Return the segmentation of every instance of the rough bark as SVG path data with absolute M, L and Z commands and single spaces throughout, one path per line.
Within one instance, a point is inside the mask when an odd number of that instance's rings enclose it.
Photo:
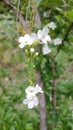
M 39 94 L 39 102 L 40 116 L 40 130 L 47 130 L 47 120 L 46 122 L 47 118 L 45 117 L 47 117 L 46 104 L 45 97 L 45 93 L 41 94 Z M 37 71 L 36 74 L 36 83 L 38 83 L 41 87 L 44 91 L 44 86 L 42 80 L 41 81 L 41 76 L 40 71 Z

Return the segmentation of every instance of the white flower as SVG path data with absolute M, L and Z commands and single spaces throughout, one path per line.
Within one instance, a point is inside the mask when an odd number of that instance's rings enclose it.
M 45 33 L 45 31 L 47 35 L 49 32 L 49 30 L 47 26 L 45 26 L 42 31 Z
M 33 43 L 34 42 L 38 40 L 36 33 L 31 33 L 31 38 L 33 39 Z
M 35 96 L 39 93 L 43 93 L 42 89 L 37 83 L 35 87 L 33 86 L 28 86 L 28 89 L 27 87 L 25 91 L 26 95 L 26 99 L 23 100 L 23 104 L 29 105 L 28 106 L 28 108 L 31 109 L 38 105 L 39 101 L 37 96 Z
M 19 43 L 19 48 L 21 48 L 21 49 L 25 47 L 26 45 L 21 43 L 20 45 Z
M 18 40 L 20 44 L 19 45 L 20 48 L 22 48 L 26 46 L 26 44 L 24 42 L 25 39 L 24 36 L 21 36 Z
M 35 87 L 33 86 L 27 86 L 29 87 L 25 89 L 25 91 L 26 95 L 33 96 L 37 95 L 36 94 Z
M 50 22 L 48 25 L 49 28 L 53 30 L 56 28 L 56 24 L 54 22 Z
M 27 97 L 30 96 L 34 96 L 39 93 L 43 93 L 42 89 L 37 83 L 35 87 L 33 86 L 27 86 L 29 87 L 25 89 L 25 94 L 26 92 Z
M 31 48 L 30 51 L 32 53 L 36 50 L 33 48 Z
M 38 56 L 39 54 L 39 52 L 37 52 L 36 51 L 35 56 Z
M 42 30 L 38 30 L 37 35 L 38 39 L 43 43 L 46 43 L 51 41 L 51 39 L 49 35 L 48 34 L 48 28 L 46 27 Z
M 24 36 L 22 36 L 18 39 L 19 43 L 24 44 Z
M 48 44 L 44 44 L 44 45 L 42 49 L 43 55 L 45 55 L 51 53 L 51 50 L 48 46 Z
M 36 83 L 35 89 L 36 93 L 43 93 L 42 88 L 37 84 Z
M 29 109 L 31 109 L 38 105 L 39 101 L 37 97 L 36 96 L 32 96 L 30 97 L 29 97 L 23 100 L 23 104 L 27 104 Z
M 42 42 L 46 44 L 46 43 L 51 41 L 51 39 L 49 35 L 46 35 L 42 40 Z
M 57 38 L 53 40 L 54 45 L 58 45 L 62 44 L 62 40 L 59 38 Z
M 22 48 L 26 46 L 27 45 L 32 45 L 33 41 L 33 40 L 29 34 L 25 34 L 24 36 L 20 37 L 18 41 L 19 41 L 20 44 L 19 45 L 20 48 Z

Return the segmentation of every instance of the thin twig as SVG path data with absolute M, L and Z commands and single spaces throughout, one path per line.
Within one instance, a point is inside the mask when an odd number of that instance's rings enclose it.
M 19 21 L 24 29 L 27 33 L 30 33 L 30 30 L 28 26 L 21 13 L 19 10 L 17 10 L 17 8 L 13 6 L 13 5 L 10 0 L 2 0 L 10 7 L 8 8 L 12 9 L 16 17 L 17 17 L 17 13 L 18 11 L 18 17 Z
M 56 80 L 56 85 L 59 81 L 60 82 L 61 79 L 67 74 L 68 74 L 68 73 L 73 65 L 73 61 L 70 66 L 66 69 L 64 73 L 60 76 L 58 80 Z
M 55 82 L 56 82 L 55 76 L 56 74 L 56 70 L 55 65 L 54 56 L 53 55 L 49 55 L 51 60 L 51 64 L 53 77 L 52 82 L 52 98 L 53 108 L 55 111 L 57 103 L 57 97 L 56 99 L 57 95 L 57 91 Z

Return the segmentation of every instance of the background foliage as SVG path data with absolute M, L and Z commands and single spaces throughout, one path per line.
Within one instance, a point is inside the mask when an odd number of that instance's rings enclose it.
M 73 63 L 73 25 L 69 31 L 68 30 L 70 26 L 73 21 L 73 1 L 71 0 L 55 0 L 55 2 L 51 0 L 37 0 L 37 5 L 39 10 L 42 23 L 42 27 L 43 26 L 52 21 L 56 23 L 57 27 L 55 31 L 51 32 L 52 39 L 59 36 L 66 41 L 64 41 L 65 45 L 61 47 L 59 48 L 61 48 L 58 54 L 56 55 L 55 60 L 55 64 L 56 72 L 55 76 L 56 80 L 60 80 L 59 81 L 56 85 L 57 91 L 57 104 L 56 109 L 53 109 L 52 100 L 51 102 L 52 86 L 52 80 L 54 76 L 52 72 L 51 62 L 50 57 L 46 56 L 43 57 L 40 53 L 39 58 L 35 58 L 35 62 L 37 69 L 38 69 L 40 65 L 41 70 L 42 78 L 44 82 L 46 98 L 47 106 L 47 117 L 49 130 L 73 130 Z M 26 61 L 25 53 L 21 51 L 18 47 L 18 39 L 19 35 L 21 35 L 25 33 L 25 32 L 11 10 L 7 7 L 3 1 L 0 1 L 0 130 L 39 130 L 39 112 L 38 108 L 36 108 L 32 110 L 27 110 L 27 107 L 22 104 L 22 102 L 25 96 L 24 91 L 28 84 L 28 72 L 26 68 L 26 62 L 30 61 Z M 20 9 L 24 18 L 25 19 L 29 18 L 30 22 L 31 24 L 31 22 L 33 11 L 32 6 L 33 8 L 33 3 L 31 3 L 30 9 L 28 5 L 28 0 L 22 0 L 19 6 L 19 1 L 17 0 L 11 0 L 14 5 L 14 6 Z M 55 55 L 58 48 L 59 47 L 52 47 L 53 54 Z M 66 32 L 68 32 L 67 37 L 65 36 Z M 36 25 L 36 31 L 38 27 Z

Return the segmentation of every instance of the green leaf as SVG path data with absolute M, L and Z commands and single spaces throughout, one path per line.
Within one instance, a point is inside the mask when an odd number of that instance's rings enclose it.
M 73 21 L 73 10 L 71 11 L 65 11 L 60 8 L 58 8 L 56 9 L 60 12 L 58 13 L 65 15 L 63 16 L 67 18 L 71 21 Z
M 65 14 L 72 22 L 73 20 L 73 11 L 72 11 L 65 12 Z
M 69 92 L 68 88 L 64 86 L 58 86 L 59 91 L 66 94 Z

